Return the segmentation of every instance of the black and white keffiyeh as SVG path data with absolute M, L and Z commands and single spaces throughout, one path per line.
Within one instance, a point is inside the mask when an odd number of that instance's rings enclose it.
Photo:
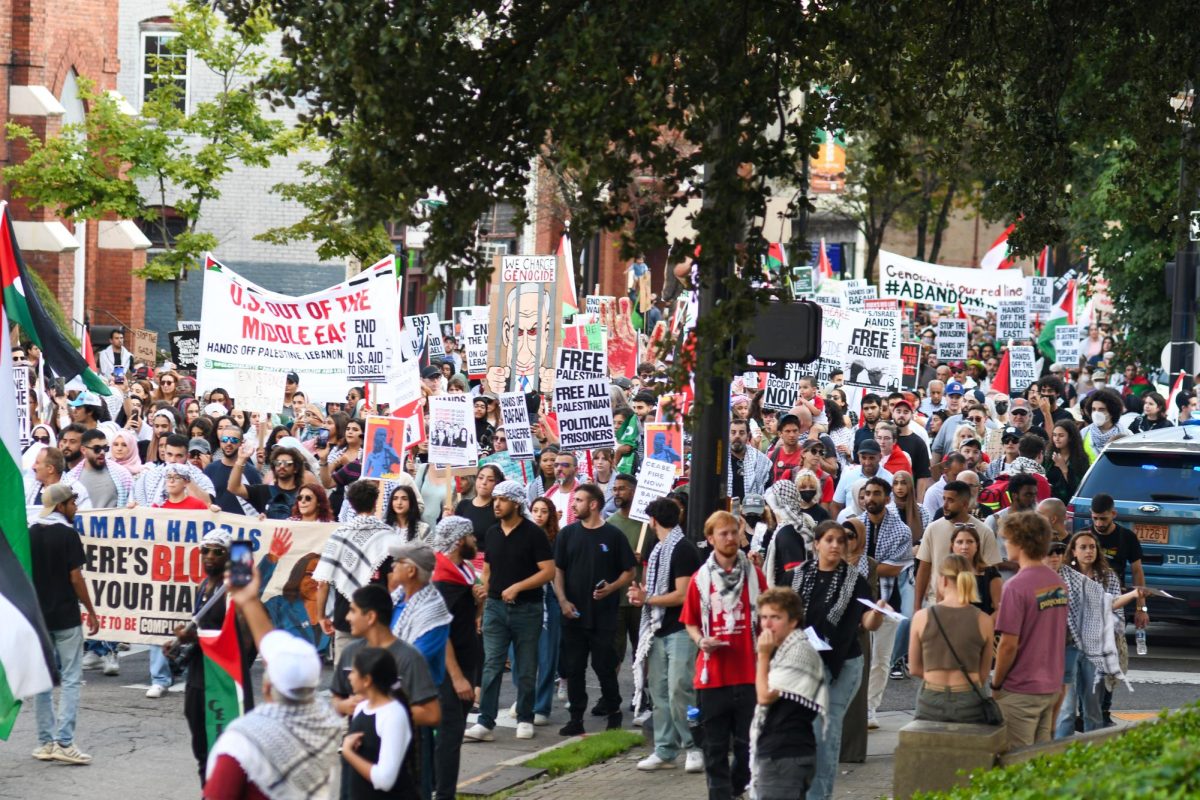
M 674 589 L 670 585 L 670 564 L 675 548 L 685 539 L 682 529 L 676 525 L 665 539 L 657 543 L 648 558 L 645 579 L 647 597 L 669 594 Z M 638 642 L 634 660 L 634 708 L 640 708 L 640 700 L 645 687 L 645 665 L 656 633 L 661 627 L 666 611 L 665 607 L 654 607 L 647 602 L 642 605 Z
M 388 556 L 388 546 L 403 544 L 403 538 L 384 522 L 371 514 L 360 514 L 335 530 L 323 549 L 313 576 L 314 581 L 331 583 L 348 601 L 357 589 L 367 584 L 375 571 Z
M 826 611 L 826 617 L 832 626 L 837 626 L 842 616 L 853 600 L 858 571 L 851 571 L 849 564 L 842 561 L 832 573 L 832 579 L 829 583 L 822 603 Z M 818 571 L 818 563 L 816 559 L 811 559 L 795 571 L 792 588 L 800 595 L 805 609 L 810 608 L 817 583 Z
M 219 756 L 228 755 L 236 760 L 250 781 L 271 800 L 303 800 L 323 794 L 334 765 L 345 724 L 322 698 L 303 704 L 267 703 L 234 720 L 217 740 L 208 756 L 207 769 L 211 775 Z
M 418 591 L 406 601 L 404 607 L 391 629 L 394 636 L 413 645 L 421 636 L 438 627 L 451 624 L 452 616 L 446 606 L 441 593 L 430 583 Z
M 1108 572 L 1105 586 L 1089 578 L 1065 563 L 1058 572 L 1068 589 L 1068 628 L 1077 648 L 1096 667 L 1096 682 L 1105 679 L 1114 685 L 1117 680 L 1123 681 L 1133 691 L 1121 667 L 1116 641 L 1118 617 L 1113 608 L 1113 598 L 1120 595 L 1120 585 L 1115 573 Z
M 703 638 L 712 636 L 713 594 L 716 593 L 725 625 L 731 627 L 740 622 L 734 611 L 739 608 L 743 589 L 748 591 L 748 606 L 742 610 L 755 638 L 758 632 L 756 609 L 760 588 L 756 573 L 756 568 L 744 552 L 738 550 L 734 567 L 728 572 L 719 564 L 714 551 L 694 575 L 693 580 L 697 584 L 700 606 L 700 624 Z M 709 655 L 705 653 L 705 663 L 701 671 L 701 683 L 707 683 L 708 678 L 707 661 Z

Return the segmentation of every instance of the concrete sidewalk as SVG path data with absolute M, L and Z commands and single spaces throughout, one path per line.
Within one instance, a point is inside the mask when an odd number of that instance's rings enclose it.
M 612 800 L 617 797 L 647 797 L 656 800 L 695 800 L 706 795 L 704 776 L 700 774 L 686 774 L 682 768 L 640 773 L 635 764 L 651 752 L 653 746 L 649 742 L 616 758 L 555 779 L 531 785 L 512 794 L 509 800 Z M 861 764 L 840 764 L 834 797 L 864 800 L 891 796 L 892 774 L 892 755 L 898 743 L 898 731 L 912 719 L 912 713 L 895 711 L 878 713 L 880 729 L 869 733 L 867 761 Z

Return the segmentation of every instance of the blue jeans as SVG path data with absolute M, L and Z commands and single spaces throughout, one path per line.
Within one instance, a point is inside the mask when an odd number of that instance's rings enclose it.
M 99 657 L 103 657 L 111 653 L 116 652 L 116 643 L 91 639 L 85 642 L 84 648 L 86 652 L 93 653 Z
M 151 644 L 149 652 L 149 672 L 152 685 L 160 685 L 164 687 L 170 687 L 174 680 L 170 663 L 159 645 Z
M 539 636 L 534 710 L 534 714 L 549 716 L 552 709 L 559 669 L 559 654 L 561 638 L 562 620 L 561 609 L 556 595 L 548 584 L 545 590 L 545 608 L 544 623 Z M 513 684 L 518 687 L 518 672 L 514 666 L 512 677 Z M 510 646 L 509 656 L 515 666 L 516 661 L 515 653 Z
M 897 578 L 901 599 L 901 606 L 899 610 L 906 618 L 898 624 L 893 645 L 891 660 L 893 664 L 907 657 L 909 633 L 913 612 L 915 593 L 915 566 L 907 566 Z
M 538 602 L 508 604 L 501 600 L 488 597 L 485 604 L 482 627 L 484 654 L 478 722 L 490 730 L 495 727 L 506 656 L 510 645 L 514 648 L 513 671 L 517 678 L 517 721 L 532 723 L 538 659 L 538 642 L 542 626 L 543 604 Z
M 67 748 L 74 742 L 74 731 L 82 684 L 82 663 L 84 638 L 82 625 L 68 629 L 48 632 L 58 660 L 61 676 L 59 707 L 56 718 L 53 705 L 53 689 L 36 695 L 35 706 L 39 744 L 57 742 Z
M 1063 701 L 1055 725 L 1055 738 L 1066 738 L 1075 734 L 1075 717 L 1077 705 L 1082 707 L 1084 732 L 1094 731 L 1103 727 L 1100 703 L 1103 683 L 1095 684 L 1096 668 L 1074 645 L 1068 645 L 1066 651 L 1064 682 L 1065 690 Z
M 828 668 L 824 669 L 824 681 L 828 691 L 828 706 L 825 718 L 819 716 L 813 721 L 816 741 L 816 769 L 813 781 L 806 796 L 808 800 L 827 800 L 832 797 L 841 745 L 843 723 L 848 708 L 859 688 L 863 675 L 863 658 L 861 655 L 845 661 L 835 681 Z
M 693 684 L 697 647 L 684 629 L 664 637 L 655 637 L 649 653 L 647 665 L 647 686 L 653 705 L 653 721 L 655 752 L 661 759 L 669 761 L 676 759 L 681 750 L 690 750 L 695 748 L 692 732 L 687 723 L 687 708 L 696 705 L 696 693 Z

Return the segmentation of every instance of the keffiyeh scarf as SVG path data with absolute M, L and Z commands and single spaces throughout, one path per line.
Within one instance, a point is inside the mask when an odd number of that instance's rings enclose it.
M 1020 456 L 1004 469 L 1003 474 L 1015 475 L 1020 474 L 1036 474 L 1045 475 L 1045 470 L 1042 464 L 1028 457 Z
M 832 574 L 832 579 L 829 583 L 823 601 L 827 620 L 836 627 L 845 611 L 853 600 L 858 570 L 852 573 L 848 564 L 841 561 Z M 818 571 L 818 563 L 816 559 L 811 559 L 795 572 L 792 588 L 800 595 L 805 609 L 810 608 L 817 583 Z
M 683 530 L 676 525 L 665 539 L 655 545 L 647 561 L 645 584 L 647 591 L 647 597 L 664 595 L 673 591 L 669 581 L 670 573 L 670 565 L 674 550 L 684 538 Z M 647 602 L 642 605 L 638 642 L 634 660 L 634 707 L 639 709 L 642 695 L 645 688 L 645 666 L 656 633 L 661 627 L 666 611 L 665 607 L 653 607 Z
M 1084 436 L 1089 437 L 1093 447 L 1098 454 L 1101 451 L 1119 435 L 1127 432 L 1121 426 L 1114 424 L 1107 433 L 1102 431 L 1094 424 L 1088 426 L 1082 433 Z
M 410 644 L 414 643 L 431 630 L 441 626 L 450 624 L 452 617 L 446 606 L 441 593 L 430 583 L 407 600 L 401 613 L 391 629 L 394 636 Z
M 318 699 L 306 704 L 267 703 L 234 720 L 217 740 L 208 756 L 207 769 L 211 775 L 220 754 L 236 759 L 250 781 L 271 800 L 302 800 L 323 794 L 336 759 L 345 723 L 331 710 L 326 702 Z
M 715 591 L 719 598 L 726 620 L 732 624 L 732 610 L 738 607 L 744 589 L 748 589 L 749 603 L 743 611 L 749 618 L 752 635 L 757 636 L 756 604 L 760 589 L 754 566 L 744 552 L 738 549 L 736 562 L 732 570 L 727 571 L 717 562 L 715 550 L 692 578 L 697 584 L 700 605 L 702 637 L 712 636 L 712 595 Z M 705 663 L 701 675 L 701 684 L 707 683 L 708 676 L 707 665 L 709 654 L 705 654 Z
M 1120 594 L 1119 582 L 1113 573 L 1108 573 L 1107 587 L 1089 578 L 1068 565 L 1063 565 L 1058 572 L 1068 589 L 1068 628 L 1077 648 L 1096 667 L 1096 681 L 1104 680 L 1114 686 L 1117 680 L 1123 681 L 1133 691 L 1121 667 L 1116 641 L 1116 615 L 1112 606 L 1114 597 Z
M 348 601 L 357 589 L 367 584 L 375 571 L 387 557 L 389 544 L 403 544 L 403 538 L 381 520 L 370 514 L 361 514 L 335 530 L 325 545 L 313 575 L 314 581 L 331 583 Z

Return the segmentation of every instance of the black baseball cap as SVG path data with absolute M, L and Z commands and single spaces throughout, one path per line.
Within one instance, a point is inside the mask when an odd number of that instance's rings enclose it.
M 440 377 L 442 373 L 439 368 L 432 366 L 428 366 L 421 370 L 421 378 L 426 379 L 430 379 Z
M 1009 426 L 1003 429 L 1001 437 L 1001 442 L 1006 443 L 1019 441 L 1022 435 L 1021 431 L 1017 427 Z

